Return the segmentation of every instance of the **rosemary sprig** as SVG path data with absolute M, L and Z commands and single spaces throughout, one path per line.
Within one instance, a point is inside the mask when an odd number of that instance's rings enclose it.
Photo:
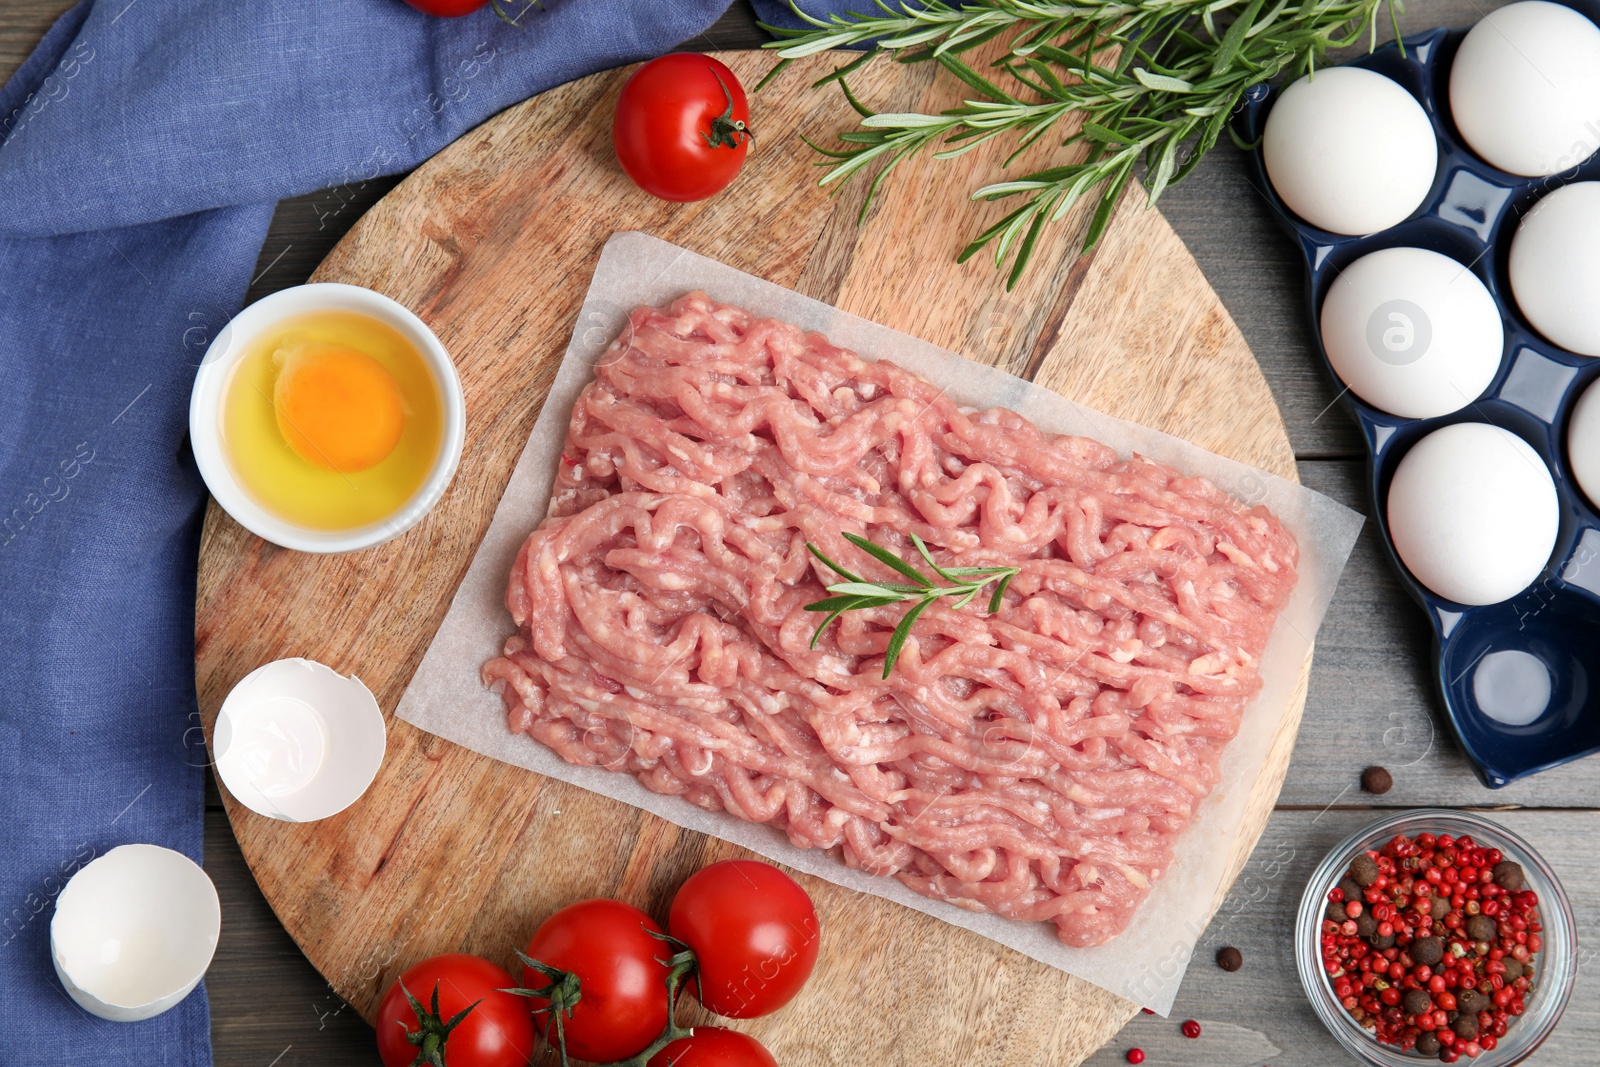
M 1142 164 L 1149 205 L 1171 184 L 1185 178 L 1218 140 L 1249 87 L 1281 77 L 1290 80 L 1312 69 L 1329 50 L 1376 38 L 1376 17 L 1385 0 L 970 0 L 962 4 L 874 0 L 882 14 L 809 16 L 792 0 L 793 11 L 812 29 L 764 28 L 782 39 L 766 44 L 782 59 L 768 79 L 791 60 L 836 48 L 870 44 L 870 51 L 816 83 L 837 82 L 861 119 L 860 128 L 840 133 L 841 150 L 811 146 L 827 157 L 822 185 L 840 182 L 876 165 L 861 214 L 863 219 L 882 181 L 903 159 L 933 147 L 935 159 L 950 159 L 1002 134 L 1016 139 L 1006 165 L 1077 111 L 1084 121 L 1061 145 L 1087 144 L 1082 161 L 1038 170 L 976 190 L 974 201 L 1022 197 L 1022 204 L 977 236 L 957 258 L 961 263 L 987 247 L 1001 270 L 1009 259 L 1008 290 L 1021 278 L 1045 224 L 1059 221 L 1091 192 L 1098 198 L 1080 247 L 1089 252 L 1102 237 L 1121 195 Z M 935 61 L 975 92 L 961 105 L 936 114 L 874 113 L 850 91 L 846 77 L 885 54 L 901 62 Z M 970 49 L 1001 36 L 1008 37 L 1005 53 L 989 65 L 1003 87 L 960 57 Z M 1387 0 L 1396 35 L 1402 0 Z
M 543 10 L 542 0 L 520 0 L 522 9 L 514 15 L 510 14 L 506 6 L 506 0 L 491 0 L 492 9 L 501 20 L 519 29 L 523 28 L 522 22 L 517 21 L 532 8 Z
M 935 561 L 924 542 L 913 532 L 910 537 L 919 554 L 935 574 L 952 585 L 941 585 L 890 550 L 849 532 L 842 535 L 853 545 L 911 581 L 907 582 L 870 582 L 840 566 L 809 541 L 806 547 L 815 557 L 845 580 L 825 587 L 833 596 L 807 605 L 805 610 L 828 613 L 814 633 L 809 646 L 814 649 L 826 627 L 845 611 L 884 606 L 905 601 L 916 601 L 893 631 L 886 652 L 882 677 L 887 680 L 917 618 L 939 598 L 956 597 L 953 607 L 958 610 L 967 606 L 985 586 L 995 582 L 987 610 L 991 615 L 999 610 L 1006 589 L 1020 568 L 1012 566 L 943 568 Z

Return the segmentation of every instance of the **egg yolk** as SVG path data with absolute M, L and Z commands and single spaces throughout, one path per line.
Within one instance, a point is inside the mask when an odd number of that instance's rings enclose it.
M 405 423 L 404 403 L 398 383 L 378 361 L 353 348 L 325 343 L 308 343 L 278 351 L 273 358 L 277 368 L 273 399 L 278 427 L 284 438 L 299 456 L 318 466 L 345 473 L 368 469 L 385 459 L 399 442 Z

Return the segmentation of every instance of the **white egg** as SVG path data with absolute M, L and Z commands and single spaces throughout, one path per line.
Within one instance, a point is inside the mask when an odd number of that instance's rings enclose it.
M 1567 433 L 1567 455 L 1576 480 L 1585 495 L 1596 508 L 1600 508 L 1600 380 L 1586 389 L 1574 407 Z
M 1346 266 L 1328 290 L 1320 316 L 1322 341 L 1336 375 L 1359 397 L 1385 412 L 1411 418 L 1428 418 L 1454 412 L 1479 396 L 1489 386 L 1500 364 L 1504 330 L 1496 304 L 1483 283 L 1464 264 L 1436 252 L 1402 246 L 1371 253 Z
M 1534 328 L 1555 344 L 1581 355 L 1600 356 L 1600 182 L 1582 182 L 1560 188 L 1541 199 L 1520 223 L 1512 241 L 1509 259 L 1510 284 L 1517 304 Z
M 1416 579 L 1439 596 L 1463 605 L 1495 604 L 1518 594 L 1537 578 L 1550 558 L 1559 528 L 1559 504 L 1551 472 L 1537 452 L 1517 435 L 1490 424 L 1471 422 L 1442 427 L 1417 442 L 1400 461 L 1390 485 L 1387 506 L 1390 535 L 1398 555 Z
M 1581 163 L 1600 147 L 1600 27 L 1574 9 L 1544 0 L 1529 0 L 1497 9 L 1482 19 L 1464 38 L 1451 67 L 1449 90 L 1451 112 L 1460 134 L 1479 156 L 1497 168 L 1523 176 L 1551 175 Z
M 1304 76 L 1283 90 L 1269 113 L 1263 136 L 1263 158 L 1272 186 L 1290 209 L 1310 224 L 1337 234 L 1368 234 L 1394 226 L 1413 214 L 1432 186 L 1439 158 L 1433 129 L 1419 102 L 1394 80 L 1357 67 L 1333 67 Z

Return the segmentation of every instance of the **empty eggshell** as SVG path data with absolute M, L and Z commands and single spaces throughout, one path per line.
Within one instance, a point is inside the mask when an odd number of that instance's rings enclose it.
M 1368 70 L 1347 66 L 1320 70 L 1299 79 L 1286 88 L 1272 106 L 1263 133 L 1262 156 L 1272 185 L 1290 209 L 1314 226 L 1339 234 L 1368 234 L 1394 226 L 1409 217 L 1421 204 L 1433 184 L 1439 154 L 1432 125 L 1418 101 L 1396 81 Z
M 382 713 L 372 693 L 355 677 L 344 677 L 321 663 L 296 657 L 265 664 L 240 681 L 229 694 L 219 711 L 212 741 L 217 773 L 233 797 L 257 813 L 292 822 L 314 821 L 341 812 L 361 796 L 375 777 L 385 753 L 386 731 Z
M 1542 0 L 1528 0 L 1499 8 L 1483 18 L 1464 38 L 1452 63 L 1449 85 L 1450 110 L 1459 132 L 1476 153 L 1493 166 L 1520 176 L 1551 175 L 1581 163 L 1600 147 L 1600 27 L 1572 8 Z
M 1387 495 L 1387 515 L 1393 547 L 1413 577 L 1437 594 L 1464 606 L 1497 603 L 1516 595 L 1536 580 L 1550 558 L 1559 529 L 1559 504 L 1551 471 L 1537 452 L 1517 435 L 1489 423 L 1467 422 L 1438 429 L 1414 444 L 1398 464 Z
M 1555 344 L 1581 355 L 1600 356 L 1600 182 L 1581 182 L 1559 188 L 1538 201 L 1516 229 L 1509 255 L 1509 278 L 1516 303 L 1533 327 Z
M 57 974 L 70 997 L 91 1014 L 113 1021 L 130 1022 L 150 1018 L 175 1006 L 196 987 L 214 955 L 220 931 L 220 904 L 214 885 L 202 869 L 182 853 L 149 844 L 133 844 L 116 847 L 79 870 L 58 896 L 50 928 L 51 956 Z
M 1575 404 L 1567 432 L 1567 454 L 1575 479 L 1593 507 L 1600 509 L 1600 381 L 1588 386 Z
M 1502 321 L 1492 296 L 1473 272 L 1452 258 L 1424 249 L 1401 247 L 1372 252 L 1346 267 L 1330 287 L 1319 318 L 1325 350 L 1336 374 L 1359 397 L 1383 411 L 1410 418 L 1428 418 L 1450 413 L 1473 401 L 1488 387 L 1500 365 L 1504 338 Z

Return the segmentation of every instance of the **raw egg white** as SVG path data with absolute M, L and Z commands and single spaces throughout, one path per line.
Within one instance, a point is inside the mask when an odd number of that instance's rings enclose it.
M 1600 381 L 1587 387 L 1574 407 L 1567 434 L 1568 459 L 1580 488 L 1593 506 L 1600 509 Z
M 1539 0 L 1528 0 L 1497 9 L 1482 19 L 1464 38 L 1451 67 L 1449 93 L 1452 117 L 1463 138 L 1487 163 L 1514 174 L 1532 176 L 1552 175 L 1582 162 L 1600 148 L 1600 27 L 1572 8 Z
M 1370 253 L 1346 267 L 1330 287 L 1320 316 L 1322 340 L 1335 373 L 1357 396 L 1385 412 L 1410 418 L 1436 417 L 1459 409 L 1479 396 L 1491 383 L 1501 360 L 1504 328 L 1497 308 L 1485 285 L 1461 263 L 1440 253 L 1401 246 Z
M 1303 76 L 1284 90 L 1270 111 L 1263 135 L 1263 157 L 1271 184 L 1291 210 L 1314 226 L 1339 234 L 1369 234 L 1401 223 L 1419 207 L 1432 185 L 1437 166 L 1437 148 L 1432 127 L 1419 102 L 1398 83 L 1379 74 L 1356 67 L 1334 67 Z
M 444 401 L 422 354 L 398 331 L 374 317 L 351 310 L 307 312 L 279 321 L 251 340 L 224 387 L 219 424 L 223 449 L 237 480 L 258 505 L 280 520 L 313 530 L 353 530 L 392 517 L 414 497 L 432 469 L 443 442 Z
M 1585 356 L 1600 356 L 1600 182 L 1582 182 L 1560 188 L 1541 199 L 1521 222 L 1512 241 L 1509 257 L 1510 284 L 1517 304 L 1534 328 L 1555 344 Z
M 1444 427 L 1419 440 L 1401 460 L 1390 485 L 1387 508 L 1390 535 L 1398 555 L 1416 579 L 1439 596 L 1466 606 L 1497 603 L 1516 595 L 1538 578 L 1552 554 L 1559 527 L 1559 504 L 1552 476 L 1542 458 L 1520 436 L 1486 423 L 1467 422 Z

